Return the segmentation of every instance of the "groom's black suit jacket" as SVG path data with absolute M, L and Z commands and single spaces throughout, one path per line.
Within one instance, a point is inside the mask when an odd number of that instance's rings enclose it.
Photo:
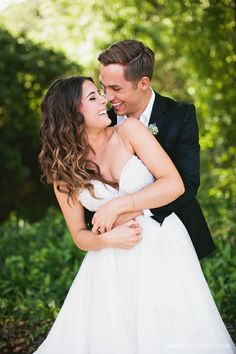
M 195 249 L 199 258 L 200 259 L 210 254 L 215 248 L 209 229 L 200 207 L 196 199 L 196 195 L 200 182 L 200 163 L 199 152 L 200 148 L 199 143 L 198 129 L 195 108 L 192 104 L 181 103 L 155 93 L 155 99 L 149 123 L 150 124 L 156 123 L 159 131 L 156 137 L 159 142 L 170 157 L 178 170 L 183 180 L 185 187 L 185 193 L 173 202 L 165 206 L 151 210 L 154 219 L 160 223 L 163 223 L 165 218 L 173 212 L 179 217 L 185 226 L 190 236 Z M 112 121 L 112 125 L 116 124 L 117 120 L 115 112 L 112 108 L 108 113 Z M 86 210 L 85 212 L 86 220 L 89 224 L 93 214 Z

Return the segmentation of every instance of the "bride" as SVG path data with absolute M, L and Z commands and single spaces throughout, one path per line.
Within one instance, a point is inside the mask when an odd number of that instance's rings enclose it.
M 109 127 L 110 120 L 106 112 L 107 99 L 101 96 L 91 78 L 81 77 L 72 77 L 57 80 L 51 85 L 42 102 L 43 121 L 41 128 L 42 149 L 40 155 L 40 162 L 48 183 L 53 183 L 55 193 L 73 239 L 78 248 L 88 251 L 58 315 L 46 339 L 35 353 L 40 354 L 181 354 L 196 354 L 201 353 L 228 354 L 236 352 L 235 347 L 220 316 L 201 270 L 199 262 L 189 236 L 183 224 L 173 212 L 161 225 L 151 218 L 143 215 L 142 210 L 166 205 L 180 196 L 184 191 L 184 185 L 173 163 L 149 131 L 138 120 L 130 118 L 115 127 Z M 117 226 L 116 221 L 120 214 L 139 211 L 140 215 L 136 219 Z M 84 217 L 84 207 L 95 212 L 92 231 L 88 231 Z M 151 150 L 155 159 L 150 155 Z

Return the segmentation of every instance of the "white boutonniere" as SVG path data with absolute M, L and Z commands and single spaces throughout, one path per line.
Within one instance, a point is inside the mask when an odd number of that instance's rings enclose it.
M 151 132 L 153 135 L 157 135 L 159 131 L 158 127 L 157 127 L 156 123 L 152 123 L 154 124 L 150 124 L 149 123 L 148 128 Z

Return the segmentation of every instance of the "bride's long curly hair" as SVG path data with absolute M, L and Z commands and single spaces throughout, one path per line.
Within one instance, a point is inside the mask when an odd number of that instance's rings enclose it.
M 97 164 L 87 159 L 90 147 L 84 125 L 84 118 L 79 109 L 81 101 L 83 83 L 87 80 L 93 82 L 92 78 L 79 76 L 81 77 L 60 78 L 54 81 L 51 85 L 43 98 L 41 105 L 42 118 L 43 118 L 40 129 L 40 136 L 42 143 L 41 151 L 39 155 L 39 159 L 43 172 L 42 179 L 46 179 L 46 182 L 50 184 L 55 183 L 57 187 L 57 190 L 68 195 L 68 200 L 70 196 L 73 200 L 80 188 L 87 188 L 94 197 L 94 187 L 90 180 L 95 179 L 116 186 L 118 185 L 109 181 L 103 177 Z

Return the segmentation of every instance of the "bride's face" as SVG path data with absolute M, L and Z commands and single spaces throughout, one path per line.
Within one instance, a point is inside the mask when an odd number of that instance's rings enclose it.
M 98 129 L 104 128 L 110 125 L 111 121 L 108 116 L 106 111 L 106 107 L 108 100 L 103 96 L 101 96 L 96 86 L 90 81 L 84 81 L 82 88 L 82 97 L 80 107 L 80 111 L 83 115 L 85 120 L 85 128 L 90 129 Z

